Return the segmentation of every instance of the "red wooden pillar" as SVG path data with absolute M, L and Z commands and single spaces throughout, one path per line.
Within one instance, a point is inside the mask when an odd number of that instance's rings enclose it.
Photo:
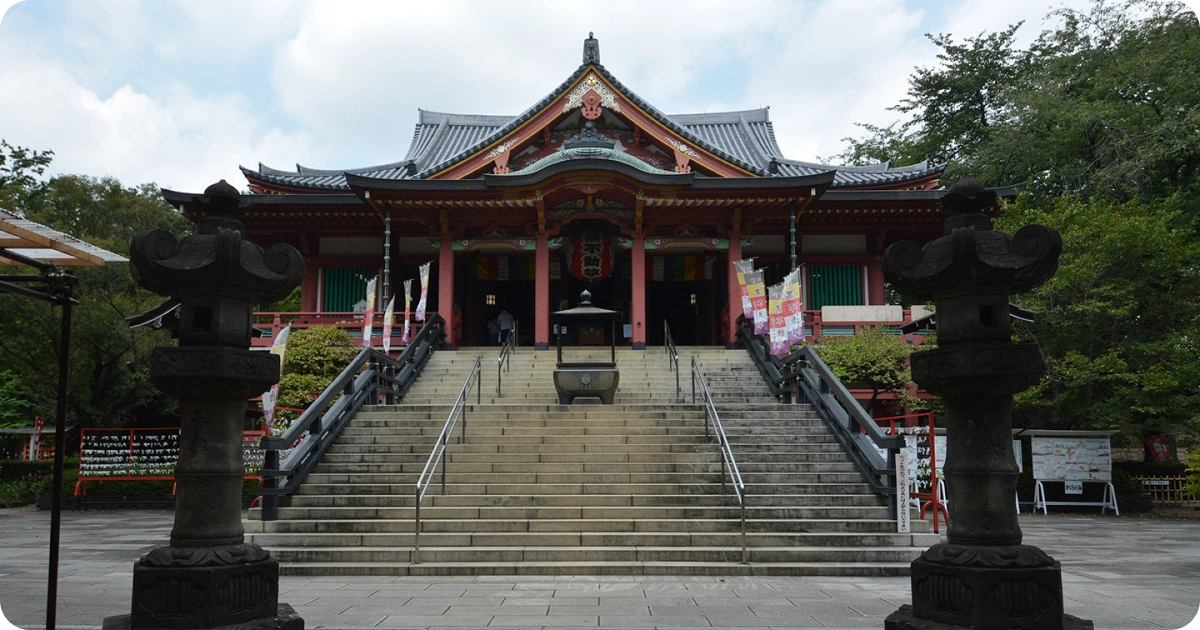
M 743 314 L 742 297 L 734 262 L 742 259 L 741 236 L 740 230 L 732 230 L 729 235 L 728 263 L 727 267 L 728 307 L 727 337 L 730 341 L 731 346 L 737 342 L 736 332 L 738 316 Z
M 438 314 L 442 316 L 446 323 L 447 329 L 447 343 L 456 338 L 452 319 L 454 284 L 454 267 L 453 242 L 450 233 L 443 233 L 441 239 L 438 266 L 439 277 L 438 298 Z
M 321 310 L 321 306 L 319 300 L 319 279 L 323 268 L 310 259 L 306 263 L 306 270 L 301 286 L 301 305 L 300 310 L 304 312 L 316 312 Z
M 549 294 L 550 280 L 548 234 L 543 231 L 537 235 L 535 262 L 535 350 L 549 350 L 550 329 L 549 318 L 550 311 Z
M 633 232 L 633 245 L 631 253 L 632 297 L 632 348 L 636 350 L 644 350 L 646 346 L 645 308 L 646 304 L 645 242 L 645 233 L 641 231 Z
M 881 266 L 880 260 L 873 260 L 866 265 L 867 269 L 868 301 L 868 305 L 882 305 L 886 304 L 885 282 Z

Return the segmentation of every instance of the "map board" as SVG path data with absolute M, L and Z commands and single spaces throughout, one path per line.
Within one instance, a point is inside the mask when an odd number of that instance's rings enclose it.
M 1031 437 L 1033 477 L 1038 480 L 1052 480 L 1111 481 L 1112 470 L 1110 440 L 1106 437 Z

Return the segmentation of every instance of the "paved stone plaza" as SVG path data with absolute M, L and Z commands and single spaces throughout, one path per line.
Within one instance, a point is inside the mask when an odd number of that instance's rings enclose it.
M 466 628 L 489 627 L 543 628 L 572 627 L 631 628 L 882 628 L 883 618 L 909 599 L 909 578 L 892 578 L 526 577 L 499 576 L 456 578 L 371 578 L 281 577 L 279 601 L 291 604 L 305 619 L 307 628 Z M 1095 621 L 1097 628 L 1181 628 L 1195 618 L 1200 608 L 1200 520 L 1078 515 L 1026 515 L 1020 521 L 1027 543 L 1037 545 L 1062 562 L 1066 612 Z M 129 613 L 133 560 L 170 537 L 171 511 L 73 511 L 64 513 L 58 613 L 59 628 L 97 628 L 105 616 Z M 0 607 L 9 621 L 26 630 L 43 627 L 50 513 L 28 508 L 0 510 Z

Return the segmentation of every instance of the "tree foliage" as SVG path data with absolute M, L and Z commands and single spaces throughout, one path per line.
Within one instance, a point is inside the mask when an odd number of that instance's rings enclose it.
M 1064 9 L 1052 13 L 1059 26 L 1044 32 L 1028 49 L 1015 49 L 1015 36 L 1021 24 L 957 41 L 948 34 L 930 38 L 940 49 L 937 66 L 916 69 L 910 78 L 907 98 L 891 108 L 912 117 L 887 127 L 864 125 L 866 137 L 851 140 L 839 158 L 854 164 L 891 159 L 903 163 L 921 161 L 950 162 L 946 177 L 950 182 L 969 175 L 989 187 L 1025 183 L 1036 197 L 1063 195 L 1146 201 L 1179 193 L 1186 210 L 1200 213 L 1200 24 L 1193 13 L 1180 3 L 1139 0 L 1117 3 L 1095 0 L 1088 12 Z
M 828 336 L 823 338 L 824 345 L 819 351 L 822 358 L 842 383 L 848 384 L 857 382 L 867 384 L 872 390 L 872 396 L 865 408 L 869 414 L 880 394 L 889 393 L 907 401 L 908 388 L 912 385 L 908 361 L 912 348 L 900 337 L 883 327 L 869 327 L 854 335 L 842 336 Z
M 154 346 L 172 343 L 167 334 L 147 327 L 130 329 L 123 319 L 150 309 L 164 299 L 140 288 L 132 279 L 127 263 L 109 263 L 102 267 L 72 269 L 80 280 L 74 294 L 81 304 L 74 308 L 67 407 L 72 424 L 89 427 L 162 426 L 174 423 L 175 400 L 162 394 L 149 382 L 149 356 Z M 49 161 L 50 152 L 25 151 L 22 157 L 7 153 L 6 164 L 26 164 L 0 188 L 0 196 L 14 200 L 23 217 L 125 256 L 133 237 L 145 230 L 159 228 L 182 234 L 190 232 L 190 223 L 164 201 L 155 186 L 124 187 L 116 179 L 66 175 L 40 181 L 34 177 Z M 12 294 L 0 294 L 0 360 L 24 389 L 28 405 L 21 411 L 26 415 L 47 415 L 53 410 L 56 393 L 60 309 Z M 30 272 L 11 266 L 2 272 Z
M 47 166 L 51 163 L 53 151 L 39 151 L 9 144 L 6 140 L 0 138 L 0 208 L 23 216 L 23 201 L 29 191 L 38 187 L 40 183 L 37 177 L 43 175 Z
M 31 394 L 16 375 L 10 370 L 0 371 L 0 427 L 9 427 L 28 426 L 34 424 L 36 413 Z
M 1021 24 L 963 39 L 945 35 L 930 38 L 939 48 L 938 64 L 913 71 L 906 98 L 891 108 L 909 117 L 889 126 L 864 126 L 864 138 L 851 140 L 840 157 L 856 164 L 890 159 L 904 163 L 926 160 L 949 161 L 944 184 L 969 176 L 989 187 L 1023 184 L 1027 192 L 1005 211 L 995 226 L 1011 233 L 1029 222 L 1050 225 L 1063 235 L 1064 247 L 1057 275 L 1044 286 L 1014 301 L 1038 313 L 1034 324 L 1018 326 L 1018 337 L 1039 344 L 1049 369 L 1044 379 L 1017 398 L 1016 422 L 1050 428 L 1121 428 L 1137 433 L 1200 430 L 1200 361 L 1196 360 L 1200 335 L 1200 251 L 1196 237 L 1200 222 L 1200 22 L 1184 4 L 1155 0 L 1094 0 L 1086 10 L 1061 9 L 1051 13 L 1051 26 L 1024 49 L 1015 44 Z
M 1035 322 L 1020 329 L 1021 335 L 1040 345 L 1047 362 L 1048 373 L 1038 385 L 1018 397 L 1018 414 L 1028 424 L 1066 428 L 1123 429 L 1135 424 L 1147 432 L 1161 432 L 1180 427 L 1200 428 L 1200 361 L 1200 244 L 1195 241 L 1193 227 L 1173 199 L 1145 204 L 1133 201 L 1120 204 L 1100 199 L 1082 201 L 1066 198 L 1032 204 L 1029 196 L 1023 196 L 997 221 L 997 228 L 1010 232 L 1034 222 L 1058 229 L 1065 243 L 1056 276 L 1035 291 L 1015 298 L 1018 304 L 1037 313 Z

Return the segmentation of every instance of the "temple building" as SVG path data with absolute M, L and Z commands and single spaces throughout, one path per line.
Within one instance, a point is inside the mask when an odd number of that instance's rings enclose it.
M 753 257 L 772 285 L 795 265 L 801 266 L 805 309 L 812 313 L 829 306 L 883 305 L 886 299 L 879 259 L 887 245 L 904 239 L 924 242 L 941 234 L 939 178 L 945 166 L 925 163 L 896 167 L 888 163 L 862 167 L 834 166 L 785 158 L 776 141 L 768 109 L 698 114 L 666 115 L 631 91 L 600 63 L 599 42 L 589 34 L 580 66 L 546 96 L 517 116 L 463 115 L 422 111 L 406 158 L 395 163 L 346 170 L 242 168 L 249 184 L 246 238 L 264 246 L 283 241 L 300 249 L 309 264 L 302 288 L 302 312 L 348 312 L 362 299 L 366 279 L 379 276 L 377 304 L 385 304 L 424 263 L 432 262 L 428 310 L 441 313 L 452 326 L 452 339 L 466 345 L 487 345 L 487 323 L 504 308 L 520 322 L 520 342 L 544 349 L 552 343 L 550 312 L 575 306 L 583 288 L 593 293 L 592 303 L 624 313 L 624 342 L 636 348 L 662 343 L 664 321 L 679 344 L 716 345 L 729 342 L 742 301 L 730 261 Z M 195 221 L 199 194 L 164 191 L 165 197 Z

